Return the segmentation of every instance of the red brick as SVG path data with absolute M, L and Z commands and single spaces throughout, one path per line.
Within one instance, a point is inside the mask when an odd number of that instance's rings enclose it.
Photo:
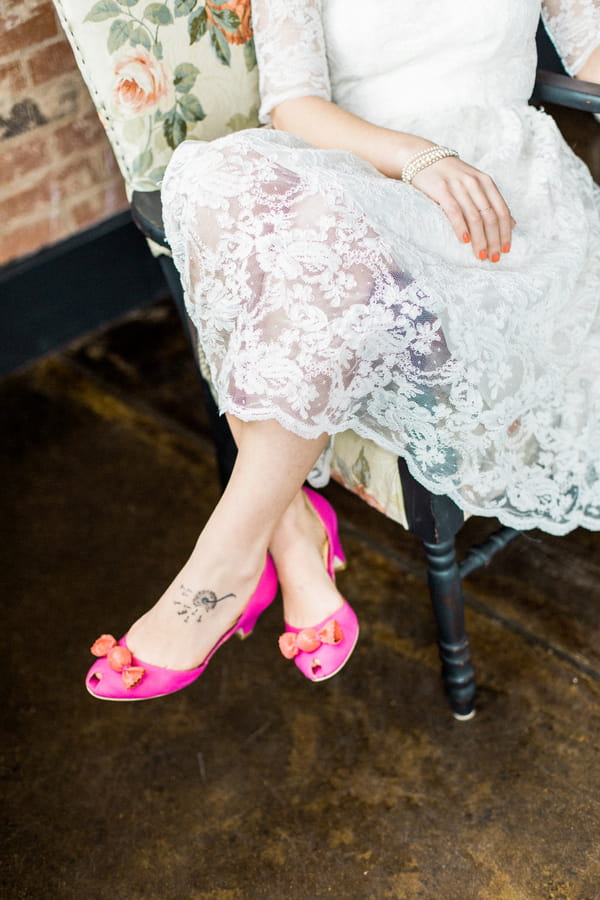
M 34 85 L 38 85 L 71 71 L 75 70 L 77 66 L 70 46 L 66 39 L 62 39 L 33 52 L 26 63 Z
M 57 239 L 53 222 L 50 218 L 44 218 L 39 221 L 16 228 L 7 229 L 4 233 L 0 242 L 0 265 L 32 253 Z
M 23 190 L 4 198 L 0 203 L 0 221 L 6 222 L 29 215 L 39 207 L 49 207 L 52 198 L 51 185 L 51 180 L 45 179 L 33 187 Z
M 22 66 L 19 61 L 8 63 L 0 64 L 0 91 L 2 91 L 3 96 L 14 97 L 25 89 L 26 81 Z
M 104 131 L 95 113 L 84 116 L 57 129 L 55 133 L 55 140 L 58 151 L 64 157 L 76 152 L 94 147 L 99 142 L 105 140 Z
M 26 144 L 21 140 L 14 144 L 12 140 L 8 147 L 0 152 L 0 171 L 2 175 L 2 183 L 5 184 L 15 178 L 20 177 L 48 164 L 49 156 L 47 144 L 38 138 L 29 138 Z
M 22 23 L 11 27 L 11 18 L 7 17 L 0 20 L 0 56 L 6 56 L 17 51 L 30 47 L 56 36 L 59 32 L 52 4 L 48 1 L 39 10 Z
M 92 160 L 87 156 L 70 163 L 56 172 L 56 181 L 59 186 L 61 196 L 65 197 L 69 197 L 87 190 L 97 184 L 99 180 L 98 176 L 94 169 Z
M 88 227 L 97 222 L 107 218 L 127 208 L 128 204 L 122 179 L 113 184 L 101 187 L 78 203 L 74 204 L 71 211 L 73 220 L 78 228 Z
M 109 142 L 107 138 L 103 143 L 99 142 L 93 155 L 90 159 L 96 175 L 96 180 L 106 182 L 110 181 L 116 178 L 122 177 L 120 173 L 119 167 Z

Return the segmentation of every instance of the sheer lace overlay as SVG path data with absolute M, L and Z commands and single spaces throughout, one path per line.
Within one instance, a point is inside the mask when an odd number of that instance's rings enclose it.
M 321 11 L 321 0 L 307 0 L 303 3 L 296 0 L 270 0 L 266 2 L 253 2 L 253 19 L 256 50 L 259 67 L 259 81 L 261 100 L 259 120 L 264 123 L 270 122 L 269 112 L 279 103 L 286 100 L 308 95 L 331 99 L 328 64 L 326 59 Z M 286 48 L 284 55 L 280 49 L 282 45 Z
M 600 0 L 542 0 L 542 14 L 545 25 L 563 61 L 564 66 L 570 74 L 576 74 L 583 66 L 592 52 L 600 43 Z
M 551 119 L 520 101 L 521 79 L 504 106 L 473 106 L 410 114 L 415 130 L 458 149 L 463 157 L 492 174 L 506 196 L 518 224 L 511 253 L 497 265 L 475 261 L 469 248 L 457 242 L 443 213 L 419 191 L 384 176 L 350 153 L 319 150 L 289 135 L 271 130 L 249 130 L 210 143 L 186 142 L 176 149 L 163 184 L 166 228 L 220 407 L 247 420 L 273 418 L 304 438 L 351 429 L 406 458 L 416 477 L 435 491 L 448 493 L 466 510 L 497 516 L 507 524 L 563 533 L 578 525 L 600 529 L 600 193 L 583 164 L 567 148 Z M 322 19 L 313 17 L 321 4 L 256 0 L 257 47 L 264 43 L 266 105 L 301 84 L 293 71 L 286 81 L 290 23 L 314 22 L 305 46 L 312 47 L 313 67 L 305 60 L 314 91 L 328 91 L 322 61 L 328 59 L 335 100 L 341 49 L 330 59 L 325 53 L 337 40 L 327 0 L 323 0 Z M 540 5 L 526 0 L 506 0 L 519 18 L 525 10 L 533 30 Z M 364 52 L 380 69 L 395 64 L 370 45 Z M 513 40 L 512 20 L 503 26 L 512 33 L 494 37 L 500 47 Z M 270 38 L 260 33 L 262 8 L 281 17 L 262 21 Z M 531 34 L 522 37 L 522 58 L 529 59 Z M 394 0 L 396 10 L 415 9 L 415 4 Z M 419 86 L 423 99 L 435 89 L 430 82 Z M 382 15 L 390 0 L 375 0 Z M 389 49 L 396 60 L 400 35 Z M 450 8 L 449 0 L 437 0 L 432 6 Z M 476 22 L 489 35 L 484 16 Z

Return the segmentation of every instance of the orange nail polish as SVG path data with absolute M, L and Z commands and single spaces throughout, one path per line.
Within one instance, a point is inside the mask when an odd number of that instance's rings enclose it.
M 463 235 L 462 239 L 465 244 L 466 244 L 470 243 L 471 239 L 469 234 L 465 232 Z
M 486 250 L 482 250 L 479 254 L 479 259 L 482 260 L 482 261 L 487 259 L 488 255 Z
M 500 254 L 496 252 L 492 255 L 491 260 L 493 263 L 497 263 L 500 259 Z
M 510 243 L 507 243 L 503 246 L 502 251 L 502 252 L 506 254 L 510 252 L 511 248 L 511 247 Z

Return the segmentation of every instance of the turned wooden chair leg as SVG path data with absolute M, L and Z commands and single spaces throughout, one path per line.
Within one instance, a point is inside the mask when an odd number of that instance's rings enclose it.
M 466 721 L 474 716 L 475 677 L 464 619 L 464 602 L 459 568 L 457 563 L 454 537 L 437 543 L 423 542 L 427 558 L 430 595 L 439 633 L 439 643 L 443 677 L 445 686 L 455 718 Z

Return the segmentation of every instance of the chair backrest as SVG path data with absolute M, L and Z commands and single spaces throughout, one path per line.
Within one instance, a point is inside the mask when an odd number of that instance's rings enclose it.
M 540 20 L 536 36 L 536 40 L 538 55 L 538 67 L 546 71 L 562 74 L 567 74 L 555 48 L 546 30 L 542 21 Z
M 54 0 L 55 6 L 108 136 L 129 190 L 154 190 L 159 184 L 173 149 L 186 138 L 209 140 L 227 133 L 258 124 L 258 83 L 250 14 L 250 0 L 166 0 L 159 2 L 144 0 Z

